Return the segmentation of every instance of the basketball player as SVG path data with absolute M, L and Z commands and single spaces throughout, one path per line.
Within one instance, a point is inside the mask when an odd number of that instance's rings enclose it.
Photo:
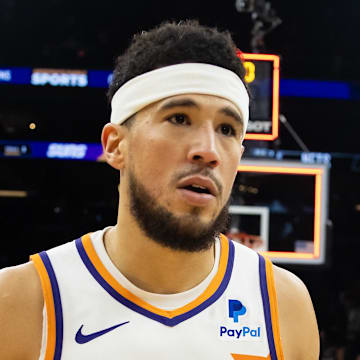
M 136 36 L 128 50 L 118 58 L 109 94 L 112 105 L 111 122 L 103 128 L 102 140 L 106 161 L 120 172 L 119 201 L 117 224 L 89 234 L 59 247 L 34 255 L 28 263 L 0 271 L 0 359 L 5 360 L 153 359 L 159 360 L 218 359 L 318 360 L 319 340 L 315 315 L 307 289 L 296 276 L 271 264 L 268 260 L 245 246 L 234 243 L 221 234 L 226 224 L 229 199 L 243 149 L 242 145 L 248 120 L 249 97 L 244 81 L 244 68 L 235 53 L 235 46 L 228 33 L 201 26 L 194 22 L 185 22 L 178 24 L 166 23 L 155 29 Z

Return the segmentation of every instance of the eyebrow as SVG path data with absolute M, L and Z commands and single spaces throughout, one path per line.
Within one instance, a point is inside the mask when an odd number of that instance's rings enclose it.
M 170 100 L 161 106 L 159 110 L 162 111 L 171 109 L 175 107 L 190 107 L 200 109 L 200 107 L 196 102 L 189 98 L 183 98 L 181 99 L 174 99 Z M 229 107 L 223 107 L 225 108 L 221 108 L 218 112 L 230 117 L 232 117 L 235 121 L 243 126 L 243 121 L 240 115 L 232 109 Z
M 191 99 L 187 98 L 182 98 L 184 99 L 176 99 L 170 100 L 161 106 L 159 110 L 167 110 L 176 107 L 194 107 L 198 109 L 200 109 L 199 105 Z
M 229 107 L 225 107 L 221 109 L 220 108 L 219 112 L 227 116 L 232 117 L 235 121 L 239 123 L 243 126 L 243 121 L 240 115 Z

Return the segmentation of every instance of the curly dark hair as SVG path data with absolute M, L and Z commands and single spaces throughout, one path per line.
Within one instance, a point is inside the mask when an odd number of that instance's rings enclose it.
M 200 25 L 197 20 L 188 20 L 179 23 L 171 22 L 166 22 L 147 32 L 142 32 L 134 36 L 129 48 L 124 53 L 116 59 L 112 82 L 107 93 L 108 101 L 111 102 L 112 98 L 117 90 L 126 82 L 135 77 L 142 74 L 161 67 L 183 63 L 205 63 L 219 66 L 232 71 L 240 77 L 246 86 L 244 79 L 245 73 L 244 67 L 236 52 L 237 49 L 228 31 L 219 31 L 218 29 Z

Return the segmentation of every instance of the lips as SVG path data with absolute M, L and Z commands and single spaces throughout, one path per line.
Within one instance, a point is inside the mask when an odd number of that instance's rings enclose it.
M 177 192 L 187 203 L 193 206 L 207 206 L 218 194 L 217 188 L 211 179 L 205 177 L 199 176 L 194 176 L 187 178 L 183 179 L 178 185 Z
M 200 176 L 194 176 L 183 179 L 178 185 L 178 188 L 196 192 L 196 193 L 203 194 L 209 194 L 213 196 L 217 196 L 218 192 L 217 188 L 212 180 L 206 177 Z
M 185 188 L 181 188 L 176 190 L 176 191 L 181 197 L 185 202 L 192 206 L 203 207 L 209 205 L 211 201 L 216 198 L 212 195 L 207 193 L 197 193 L 193 191 L 189 190 Z

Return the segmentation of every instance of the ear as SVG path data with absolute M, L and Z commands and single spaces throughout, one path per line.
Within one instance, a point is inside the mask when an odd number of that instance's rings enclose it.
M 125 167 L 126 141 L 127 128 L 125 126 L 121 126 L 109 123 L 104 126 L 101 137 L 103 149 L 103 153 L 105 157 L 106 162 L 114 168 L 120 170 Z

